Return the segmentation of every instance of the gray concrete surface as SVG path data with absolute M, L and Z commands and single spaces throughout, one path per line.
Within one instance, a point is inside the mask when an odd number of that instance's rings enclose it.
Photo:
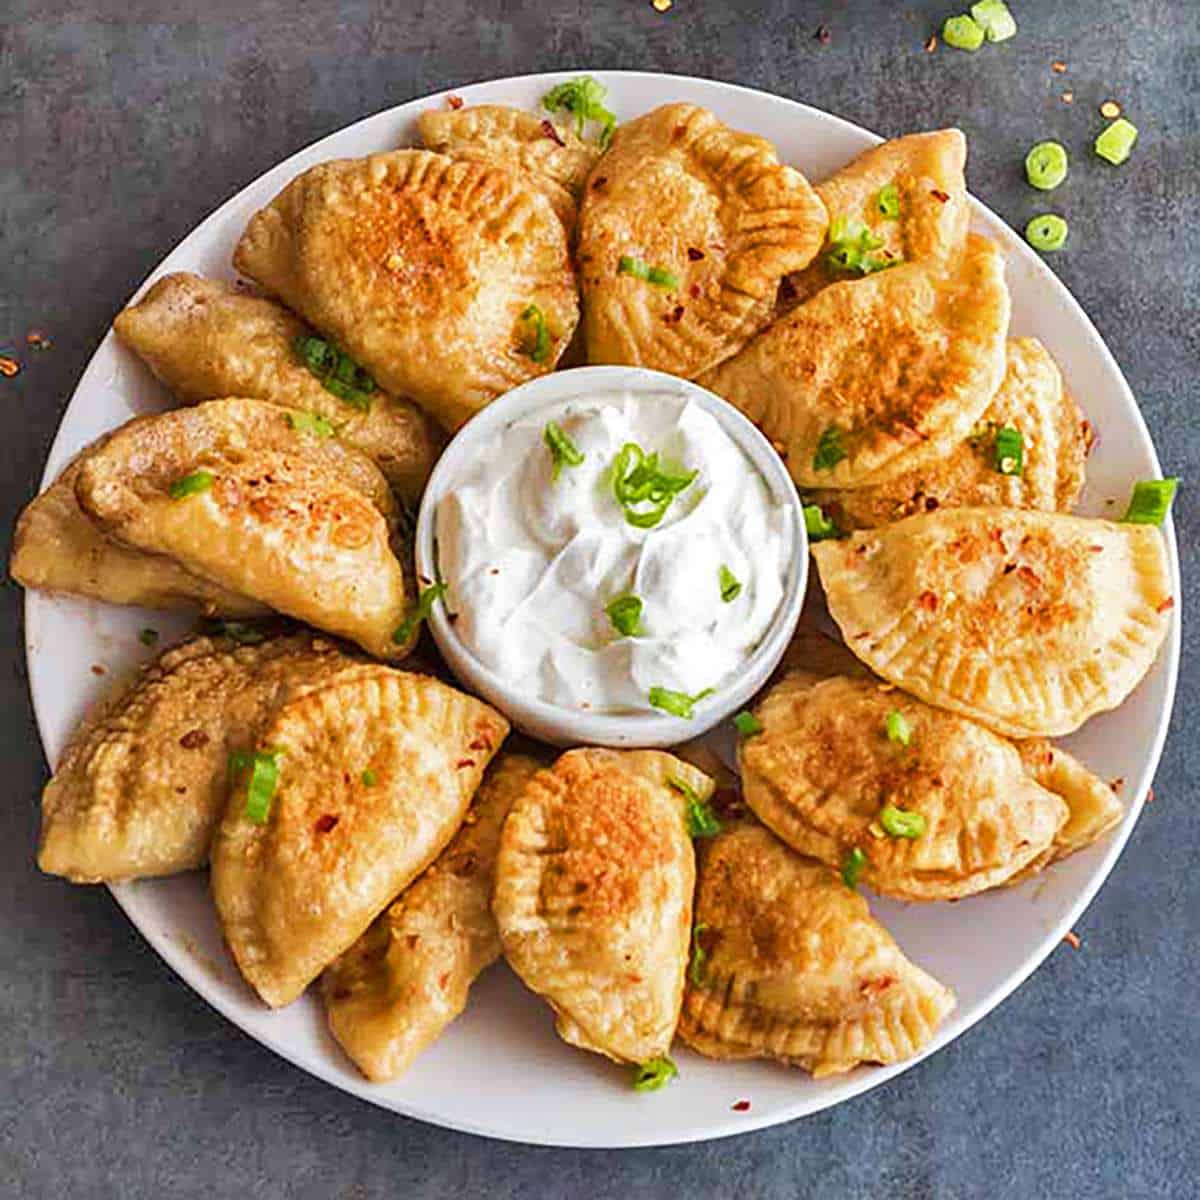
M 80 372 L 120 303 L 167 250 L 225 197 L 298 147 L 368 113 L 459 82 L 570 65 L 654 69 L 739 81 L 810 102 L 888 134 L 955 122 L 972 138 L 972 189 L 1019 226 L 1039 205 L 1020 179 L 1021 155 L 1034 140 L 1057 135 L 1076 153 L 1068 192 L 1072 247 L 1053 264 L 1095 321 L 1129 376 L 1168 469 L 1187 481 L 1176 510 L 1188 587 L 1196 589 L 1200 447 L 1195 418 L 1199 367 L 1200 7 L 1190 1 L 1012 2 L 1022 28 L 1014 41 L 973 55 L 921 48 L 930 31 L 965 4 L 681 0 L 664 16 L 643 0 L 345 2 L 5 1 L 0 8 L 0 344 L 17 349 L 25 370 L 1 384 L 0 508 L 5 529 L 35 485 L 50 438 Z M 1200 1194 L 1200 1064 L 1196 777 L 1200 746 L 1187 732 L 1200 700 L 1189 655 L 1154 803 L 1082 926 L 1083 951 L 1059 950 L 1014 998 L 958 1042 L 900 1079 L 834 1111 L 756 1135 L 699 1146 L 618 1154 L 530 1149 L 462 1136 L 394 1117 L 339 1094 L 274 1057 L 207 1008 L 143 944 L 106 894 L 40 877 L 31 861 L 43 762 L 27 699 L 17 590 L 9 585 L 3 601 L 0 747 L 10 798 L 0 809 L 0 1195 L 18 1197 L 491 1197 L 1022 1197 L 1189 1197 Z M 1116 96 L 1143 130 L 1134 160 L 1118 173 L 1087 157 L 1099 101 Z M 54 339 L 49 351 L 26 351 L 25 333 L 37 326 Z

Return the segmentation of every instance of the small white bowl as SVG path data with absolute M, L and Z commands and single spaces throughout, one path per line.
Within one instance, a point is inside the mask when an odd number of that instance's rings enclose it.
M 481 661 L 457 635 L 443 605 L 435 605 L 428 624 L 447 664 L 465 687 L 501 709 L 517 728 L 536 738 L 560 746 L 658 747 L 676 745 L 704 733 L 743 707 L 763 687 L 780 660 L 798 623 L 807 579 L 808 551 L 801 501 L 782 461 L 761 432 L 730 404 L 697 385 L 652 369 L 612 366 L 592 366 L 554 372 L 517 387 L 482 410 L 459 431 L 436 464 L 423 497 L 416 530 L 415 553 L 417 574 L 428 581 L 438 577 L 435 538 L 436 508 L 476 459 L 481 448 L 491 443 L 514 421 L 568 401 L 621 391 L 688 398 L 713 415 L 760 472 L 774 500 L 792 510 L 795 545 L 794 568 L 785 582 L 784 598 L 765 636 L 751 654 L 737 680 L 700 704 L 691 720 L 664 713 L 596 713 L 571 709 L 523 694 Z

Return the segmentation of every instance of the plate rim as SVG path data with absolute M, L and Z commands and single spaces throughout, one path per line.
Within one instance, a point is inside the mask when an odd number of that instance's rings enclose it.
M 421 1105 L 372 1091 L 370 1083 L 337 1076 L 332 1063 L 313 1059 L 267 1033 L 245 1028 L 221 992 L 209 985 L 204 967 L 169 933 L 144 926 L 134 914 L 133 884 L 107 886 L 132 926 L 188 987 L 240 1031 L 299 1069 L 367 1103 L 431 1125 L 516 1144 L 592 1149 L 626 1149 L 689 1144 L 749 1133 L 813 1115 L 888 1083 L 956 1040 L 1004 1003 L 1037 970 L 1093 901 L 1124 850 L 1145 806 L 1146 792 L 1158 768 L 1173 716 L 1181 655 L 1182 583 L 1173 515 L 1163 525 L 1176 607 L 1162 653 L 1166 670 L 1164 699 L 1142 776 L 1133 783 L 1125 821 L 1112 836 L 1090 878 L 1065 913 L 1026 953 L 1021 966 L 988 992 L 970 1019 L 949 1022 L 917 1056 L 889 1066 L 874 1066 L 847 1074 L 829 1092 L 765 1114 L 734 1114 L 700 1124 L 685 1136 L 634 1135 L 619 1142 L 604 1138 L 541 1136 L 535 1131 L 518 1134 L 424 1110 Z M 478 87 L 551 86 L 565 78 L 591 73 L 603 82 L 633 80 L 655 84 L 702 84 L 721 93 L 739 93 L 786 110 L 798 110 L 876 145 L 885 140 L 872 130 L 814 105 L 772 92 L 706 76 L 654 71 L 611 70 L 582 66 L 450 84 L 354 120 L 298 148 L 226 197 L 162 255 L 125 302 L 129 304 L 167 269 L 166 264 L 215 225 L 269 174 L 283 174 L 296 162 L 365 123 L 397 116 L 452 93 Z M 1060 278 L 1003 219 L 974 195 L 970 195 L 972 218 L 984 220 L 1009 256 L 1018 255 L 1057 295 L 1087 341 L 1087 350 L 1116 381 L 1158 477 L 1162 475 L 1161 463 L 1141 410 L 1120 366 L 1086 311 Z M 113 336 L 111 322 L 76 382 L 47 452 L 39 492 L 54 479 L 66 458 L 65 420 Z M 43 753 L 48 762 L 43 709 L 49 697 L 34 681 L 33 609 L 46 598 L 29 589 L 23 603 L 23 637 L 30 697 Z

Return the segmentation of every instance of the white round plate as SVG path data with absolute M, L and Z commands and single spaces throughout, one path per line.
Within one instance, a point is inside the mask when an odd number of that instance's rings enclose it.
M 686 1142 L 756 1129 L 820 1110 L 877 1085 L 913 1065 L 866 1069 L 816 1082 L 803 1072 L 765 1063 L 714 1063 L 677 1048 L 680 1077 L 665 1093 L 634 1094 L 626 1071 L 558 1041 L 548 1006 L 524 991 L 504 965 L 496 965 L 477 983 L 468 1011 L 394 1084 L 365 1083 L 327 1034 L 318 1002 L 309 996 L 280 1012 L 267 1011 L 243 984 L 224 949 L 202 874 L 114 887 L 116 899 L 152 946 L 193 988 L 242 1029 L 304 1069 L 366 1100 L 433 1123 L 510 1140 L 584 1147 L 619 1147 Z M 1179 659 L 1178 606 L 1171 633 L 1155 667 L 1121 709 L 1094 719 L 1065 743 L 1104 778 L 1122 778 L 1127 817 L 1116 833 L 1023 886 L 951 904 L 908 905 L 872 898 L 872 907 L 911 958 L 956 990 L 959 1006 L 925 1052 L 932 1053 L 983 1017 L 1031 973 L 1079 916 L 1112 867 L 1137 818 L 1161 752 L 1171 709 Z M 1037 334 L 1059 362 L 1070 389 L 1102 436 L 1091 458 L 1082 512 L 1119 517 L 1133 481 L 1160 474 L 1156 456 L 1134 398 L 1094 327 L 1057 278 L 1000 219 L 976 203 L 973 222 L 1007 251 L 1015 334 Z M 161 631 L 163 645 L 189 626 L 183 619 L 30 592 L 26 604 L 27 656 L 36 717 L 49 760 L 55 762 L 74 723 L 109 683 L 92 666 L 117 676 L 151 655 L 136 636 L 147 625 Z M 784 159 L 817 181 L 880 139 L 862 129 L 797 102 L 723 83 L 644 73 L 597 72 L 621 120 L 674 100 L 706 105 L 730 125 L 772 138 Z M 198 226 L 149 277 L 181 269 L 230 278 L 230 254 L 249 217 L 299 172 L 323 160 L 361 155 L 413 143 L 418 113 L 445 102 L 445 92 L 367 118 L 307 148 L 260 177 Z M 165 392 L 109 334 L 81 378 L 48 458 L 47 483 L 81 446 L 135 414 L 168 406 Z M 504 103 L 533 108 L 550 87 L 578 71 L 496 81 L 452 89 L 468 103 Z M 1173 528 L 1166 526 L 1175 596 L 1179 596 L 1179 572 Z

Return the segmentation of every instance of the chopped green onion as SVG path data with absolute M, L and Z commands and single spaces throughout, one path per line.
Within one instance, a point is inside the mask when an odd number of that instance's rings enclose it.
M 850 889 L 856 889 L 868 861 L 866 856 L 860 848 L 854 847 L 850 852 L 843 863 L 841 871 L 843 881 Z
M 227 636 L 243 645 L 257 645 L 266 640 L 267 635 L 265 631 L 252 624 L 231 620 L 219 620 L 214 622 L 211 628 L 214 635 L 219 636 Z
M 1122 519 L 1122 523 L 1128 523 L 1161 525 L 1169 511 L 1178 486 L 1178 477 L 1169 477 L 1164 479 L 1139 481 L 1135 484 L 1126 513 Z
M 623 636 L 634 637 L 640 635 L 640 622 L 643 609 L 643 602 L 639 597 L 630 594 L 616 598 L 605 607 L 605 612 L 614 628 Z
M 1024 166 L 1027 180 L 1031 186 L 1040 190 L 1053 190 L 1066 179 L 1068 171 L 1068 156 L 1065 147 L 1055 141 L 1043 141 L 1034 145 L 1026 155 Z
M 1027 225 L 1025 231 L 1026 240 L 1036 249 L 1045 252 L 1057 251 L 1066 243 L 1068 232 L 1067 222 L 1060 216 L 1053 214 L 1046 214 L 1033 218 Z
M 876 208 L 880 215 L 887 219 L 898 219 L 900 215 L 900 204 L 899 191 L 896 183 L 892 182 L 880 189 L 876 196 Z
M 994 444 L 994 464 L 996 471 L 1003 475 L 1020 477 L 1023 473 L 1023 455 L 1024 447 L 1023 436 L 1019 430 L 1008 426 L 1001 428 L 996 432 Z
M 543 440 L 553 457 L 552 480 L 557 481 L 563 466 L 576 467 L 584 462 L 585 456 L 556 422 L 550 420 L 543 429 Z
M 864 276 L 900 264 L 904 259 L 888 254 L 879 255 L 872 253 L 884 247 L 884 240 L 873 233 L 866 225 L 842 216 L 837 216 L 831 222 L 828 237 L 830 251 L 826 257 L 827 266 L 834 271 L 857 271 Z
M 926 819 L 923 814 L 901 809 L 888 803 L 879 811 L 878 820 L 888 837 L 913 840 L 922 837 L 926 831 Z
M 761 722 L 750 711 L 741 711 L 734 718 L 734 724 L 740 734 L 744 737 L 750 737 L 762 733 L 764 728 Z
M 325 389 L 352 406 L 364 410 L 370 409 L 370 394 L 376 390 L 376 384 L 371 375 L 347 354 L 325 339 L 314 335 L 301 335 L 295 339 L 294 348 L 298 356 Z
M 802 504 L 806 533 L 810 542 L 814 542 L 839 537 L 842 533 L 835 523 L 827 517 L 821 507 L 815 504 Z
M 1113 165 L 1119 165 L 1128 159 L 1138 136 L 1138 130 L 1131 122 L 1122 117 L 1112 122 L 1096 139 L 1094 145 L 1095 153 Z
M 670 1058 L 664 1056 L 635 1066 L 632 1087 L 637 1091 L 657 1091 L 678 1075 L 678 1069 Z
M 138 636 L 140 643 L 148 647 L 152 647 L 157 643 L 159 636 L 158 631 L 149 627 L 141 629 Z
M 405 618 L 393 633 L 393 641 L 397 644 L 403 644 L 408 641 L 422 621 L 427 620 L 431 614 L 435 602 L 444 597 L 447 591 L 447 585 L 440 581 L 421 590 L 414 611 Z
M 686 801 L 686 822 L 689 836 L 693 838 L 711 837 L 719 833 L 722 827 L 721 823 L 707 802 L 687 783 L 674 777 L 668 777 L 667 782 L 669 786 L 680 793 Z
M 171 483 L 168 490 L 172 500 L 179 500 L 206 491 L 211 488 L 214 482 L 214 477 L 209 471 L 199 470 L 180 478 Z
M 722 564 L 719 569 L 719 576 L 720 596 L 723 603 L 731 603 L 741 593 L 743 585 L 726 565 Z
M 335 427 L 325 417 L 311 412 L 295 410 L 286 410 L 285 416 L 290 426 L 295 430 L 299 432 L 309 433 L 323 439 L 335 435 Z
M 836 426 L 829 426 L 821 434 L 813 457 L 812 464 L 814 470 L 830 470 L 847 457 L 847 452 L 844 447 L 840 429 Z
M 582 137 L 587 121 L 598 122 L 601 127 L 598 140 L 601 148 L 606 148 L 611 141 L 616 125 L 616 117 L 603 103 L 607 95 L 607 89 L 591 76 L 586 75 L 555 86 L 542 97 L 542 105 L 549 112 L 567 111 L 575 115 L 577 132 Z
M 251 774 L 247 789 L 244 816 L 256 824 L 265 824 L 269 816 L 271 804 L 278 784 L 280 751 L 263 751 L 254 753 L 250 764 Z
M 649 689 L 648 698 L 650 705 L 683 719 L 692 719 L 694 705 L 713 693 L 715 689 L 711 687 L 693 695 L 656 686 Z
M 701 936 L 709 927 L 707 923 L 699 923 L 692 928 L 691 951 L 688 969 L 688 977 L 690 982 L 697 987 L 704 987 L 707 954 L 701 943 Z
M 538 304 L 531 304 L 522 311 L 520 317 L 522 321 L 530 324 L 532 336 L 525 344 L 524 351 L 535 363 L 541 364 L 549 357 L 551 342 L 549 330 L 544 314 Z
M 630 275 L 654 285 L 677 291 L 681 283 L 675 274 L 664 268 L 650 266 L 642 260 L 634 256 L 622 255 L 618 263 L 618 274 Z
M 948 46 L 971 52 L 976 51 L 985 41 L 985 31 L 970 15 L 963 15 L 947 18 L 942 29 L 942 38 Z
M 377 781 L 377 777 L 374 771 L 368 768 L 363 771 L 361 775 L 361 782 L 365 787 L 374 787 Z
M 1017 32 L 1017 26 L 1012 14 L 1004 0 L 979 0 L 970 7 L 970 16 L 985 32 L 988 41 L 999 42 L 1010 38 Z
M 911 727 L 904 715 L 898 710 L 890 710 L 885 719 L 885 730 L 889 741 L 904 746 L 909 746 L 911 739 Z
M 611 470 L 612 489 L 614 497 L 624 510 L 627 523 L 640 528 L 652 528 L 661 521 L 675 496 L 689 487 L 698 475 L 698 471 L 674 470 L 660 460 L 659 454 L 655 452 L 647 456 L 636 443 L 626 443 L 616 457 Z

